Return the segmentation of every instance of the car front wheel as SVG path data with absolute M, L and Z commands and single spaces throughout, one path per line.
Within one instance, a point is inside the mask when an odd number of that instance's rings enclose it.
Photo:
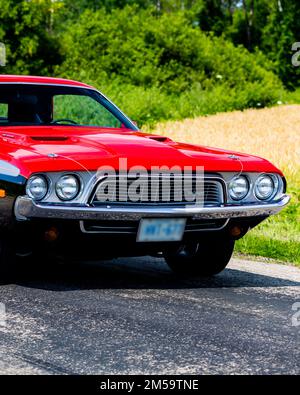
M 213 237 L 211 238 L 203 238 L 202 240 L 185 243 L 175 250 L 169 250 L 165 252 L 164 256 L 167 263 L 172 270 L 176 273 L 185 276 L 201 277 L 210 276 L 220 273 L 228 265 L 234 249 L 234 240 L 223 238 Z

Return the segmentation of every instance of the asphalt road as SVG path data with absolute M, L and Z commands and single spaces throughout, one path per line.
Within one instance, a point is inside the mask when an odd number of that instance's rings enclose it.
M 160 259 L 146 258 L 123 259 L 95 264 L 87 263 L 43 269 L 22 275 L 14 284 L 1 285 L 0 293 L 0 372 L 7 374 L 141 374 L 203 374 L 242 374 L 300 374 L 300 369 L 300 320 L 292 309 L 293 304 L 300 301 L 300 270 L 293 267 L 266 263 L 232 260 L 228 269 L 213 279 L 195 280 L 182 280 L 175 277 Z

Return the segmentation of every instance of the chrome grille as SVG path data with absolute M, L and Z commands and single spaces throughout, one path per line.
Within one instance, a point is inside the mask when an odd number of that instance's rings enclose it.
M 89 220 L 81 222 L 81 230 L 85 233 L 117 234 L 137 234 L 139 225 L 139 221 L 113 220 L 108 220 L 96 221 Z M 188 218 L 187 221 L 185 231 L 190 233 L 204 231 L 220 230 L 227 224 L 228 220 L 226 219 L 196 219 Z
M 191 193 L 197 193 L 197 181 L 196 177 L 190 177 L 188 181 L 182 175 L 180 180 L 177 175 L 167 178 L 162 173 L 155 180 L 151 177 L 147 177 L 141 187 L 137 191 L 137 196 L 133 200 L 128 192 L 138 178 L 128 178 L 126 184 L 120 182 L 120 177 L 111 177 L 99 182 L 91 200 L 92 206 L 97 206 L 106 204 L 131 205 L 169 205 L 173 206 L 191 204 L 195 203 L 195 201 L 191 201 L 189 196 L 185 196 L 183 189 L 184 185 L 188 185 L 188 188 Z M 221 206 L 224 202 L 224 193 L 222 180 L 216 177 L 214 178 L 206 178 L 202 181 L 201 197 L 196 201 L 206 206 Z M 114 193 L 107 195 L 107 199 L 103 195 L 103 191 L 108 190 L 111 185 L 114 185 Z M 99 192 L 101 188 L 101 193 Z

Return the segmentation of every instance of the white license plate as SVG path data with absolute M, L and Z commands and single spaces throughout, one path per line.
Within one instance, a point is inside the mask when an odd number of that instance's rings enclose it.
M 182 239 L 185 228 L 186 220 L 181 218 L 175 219 L 142 219 L 140 222 L 137 238 L 138 242 L 175 241 L 179 241 Z

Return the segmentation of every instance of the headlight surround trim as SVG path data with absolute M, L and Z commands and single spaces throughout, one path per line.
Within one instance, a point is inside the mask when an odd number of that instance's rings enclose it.
M 248 195 L 250 191 L 250 186 L 251 186 L 250 182 L 248 178 L 245 174 L 241 174 L 233 177 L 230 181 L 228 187 L 228 193 L 230 198 L 235 201 L 240 201 L 246 198 Z M 234 195 L 233 184 L 238 181 L 236 180 L 243 180 L 245 183 L 246 188 L 245 192 L 241 196 L 237 196 L 235 193 Z
M 272 174 L 264 173 L 259 176 L 256 180 L 253 187 L 253 192 L 255 197 L 260 201 L 266 201 L 270 200 L 279 193 L 279 182 L 278 177 Z M 268 195 L 263 196 L 263 195 L 259 190 L 259 183 L 264 179 L 269 179 L 273 185 L 272 189 Z
M 82 184 L 80 178 L 75 174 L 67 173 L 69 174 L 62 174 L 56 182 L 55 185 L 55 192 L 58 198 L 62 201 L 70 201 L 75 199 L 79 194 L 81 190 Z M 66 178 L 71 178 L 76 181 L 75 182 L 77 187 L 75 192 L 70 196 L 68 197 L 61 193 L 62 189 L 63 188 L 59 189 L 59 183 L 62 182 L 63 179 L 68 179 Z
M 47 195 L 49 193 L 50 187 L 50 182 L 47 176 L 46 176 L 42 174 L 35 174 L 31 176 L 30 176 L 26 184 L 26 194 L 32 199 L 36 201 L 40 201 L 44 199 Z M 40 196 L 36 196 L 31 190 L 30 188 L 35 180 L 39 179 L 43 181 L 45 186 L 45 191 Z

